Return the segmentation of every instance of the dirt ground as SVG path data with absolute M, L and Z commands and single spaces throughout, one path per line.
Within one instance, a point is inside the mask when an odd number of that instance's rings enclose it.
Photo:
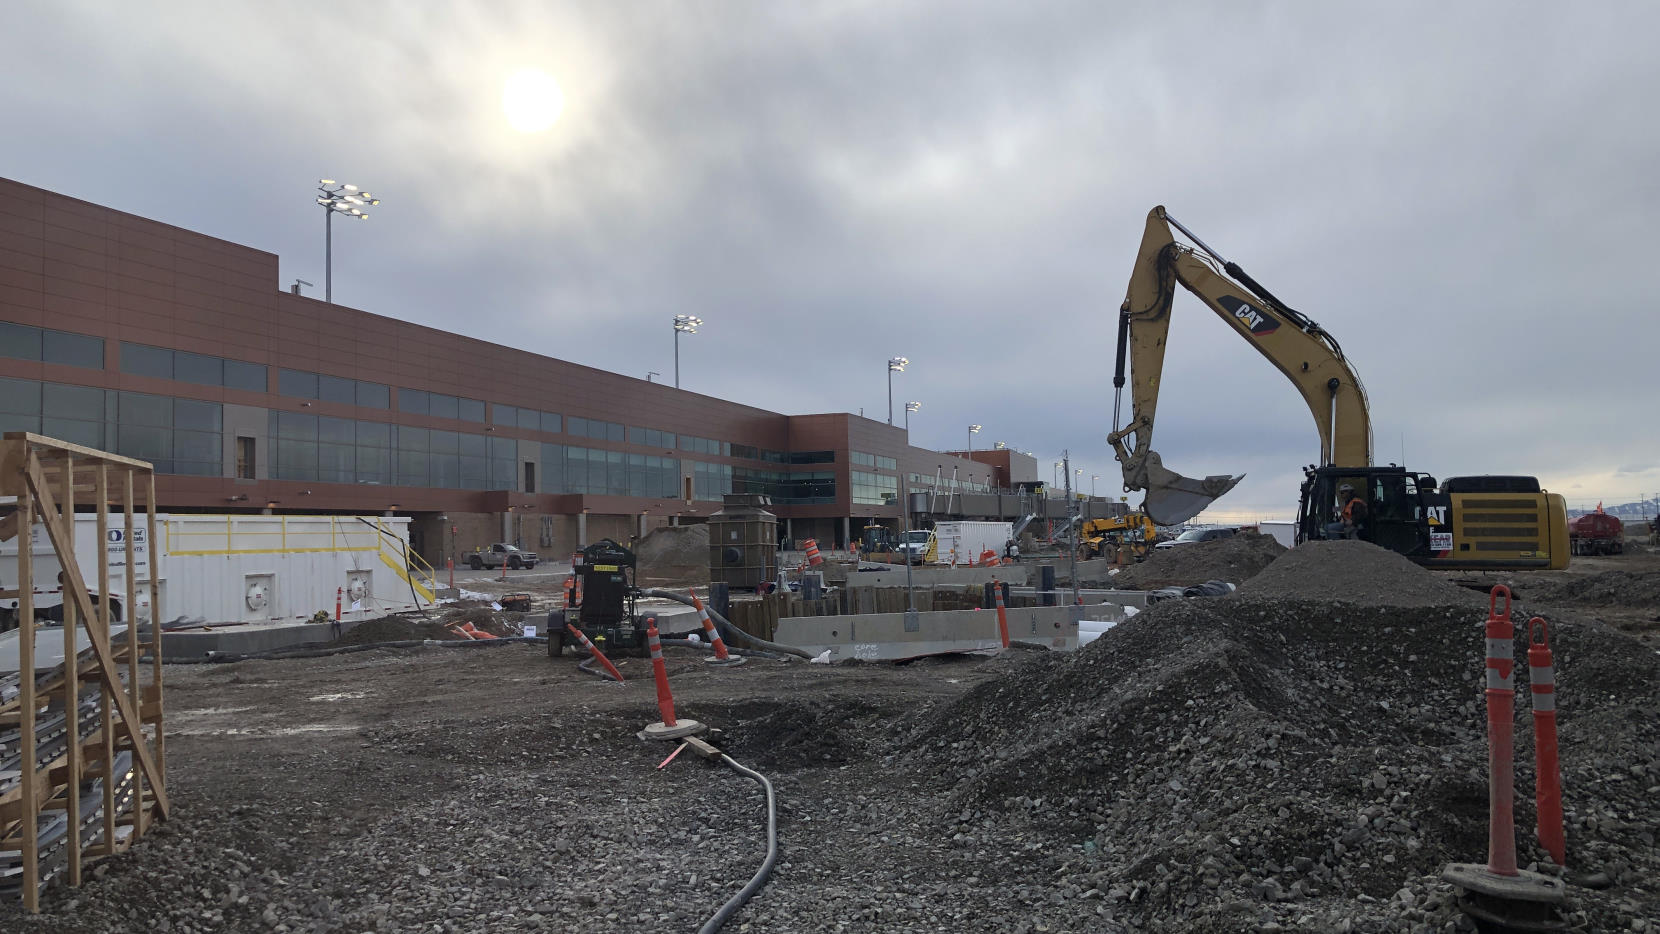
M 1367 606 L 1318 592 L 1352 561 L 1373 561 L 1369 579 L 1439 592 L 1392 556 L 1331 547 L 1308 574 L 1309 594 L 1166 602 L 1072 654 L 1016 649 L 998 656 L 830 666 L 756 659 L 739 668 L 710 668 L 693 649 L 666 652 L 679 714 L 719 727 L 718 743 L 777 787 L 781 857 L 772 881 L 725 930 L 883 932 L 1467 932 L 1436 873 L 1447 858 L 1483 859 L 1486 753 L 1480 733 L 1480 608 L 1469 602 Z M 529 644 L 484 647 L 374 650 L 314 659 L 167 666 L 168 766 L 175 817 L 134 851 L 100 865 L 80 890 L 54 884 L 35 918 L 0 904 L 0 930 L 32 932 L 453 932 L 694 930 L 756 870 L 765 848 L 760 787 L 689 752 L 657 770 L 673 744 L 642 743 L 634 733 L 659 715 L 646 661 L 620 660 L 628 684 L 603 682 Z M 1607 594 L 1648 594 L 1660 555 L 1578 560 L 1568 573 L 1511 575 L 1522 609 L 1558 619 L 1573 921 L 1578 931 L 1656 930 L 1660 774 L 1660 655 L 1633 640 L 1660 602 L 1584 603 Z M 1518 699 L 1518 796 L 1525 864 L 1532 860 L 1529 712 Z

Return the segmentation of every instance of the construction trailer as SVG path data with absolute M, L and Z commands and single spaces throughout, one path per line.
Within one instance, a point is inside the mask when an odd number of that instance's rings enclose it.
M 141 528 L 148 541 L 156 538 L 155 485 L 151 464 L 27 433 L 13 432 L 0 439 L 0 497 L 9 497 L 9 510 L 0 510 L 0 540 L 32 539 L 37 525 L 52 549 L 51 584 L 62 591 L 61 625 L 37 623 L 32 600 L 39 581 L 32 547 L 19 550 L 13 579 L 0 588 L 0 595 L 18 600 L 15 631 L 0 635 L 0 898 L 20 897 L 27 911 L 38 911 L 42 887 L 60 877 L 79 887 L 88 862 L 125 851 L 168 815 L 161 659 L 158 627 L 149 627 L 149 642 L 141 643 L 138 628 L 114 621 L 112 601 L 93 596 L 123 594 L 126 607 L 139 605 L 139 575 L 125 575 L 117 590 L 108 550 L 95 547 L 93 561 L 82 563 L 75 504 L 92 502 L 95 541 L 108 542 L 115 531 L 122 532 L 121 561 L 130 568 L 139 558 L 132 548 Z M 159 581 L 148 581 L 148 606 L 160 609 Z
M 129 542 L 122 528 L 99 534 L 94 514 L 76 515 L 76 557 L 84 568 L 103 558 L 110 565 L 114 620 L 150 622 L 149 590 L 153 587 L 169 610 L 162 623 L 275 624 L 306 620 L 323 611 L 332 617 L 338 604 L 342 620 L 366 619 L 433 605 L 436 583 L 434 570 L 409 548 L 408 518 L 374 516 L 161 514 L 154 518 L 158 537 L 153 543 L 146 527 L 135 530 L 130 564 L 126 556 Z M 34 612 L 54 618 L 64 600 L 56 551 L 41 526 L 29 537 L 34 579 Z M 21 537 L 0 543 L 0 582 L 15 580 Z M 126 603 L 121 596 L 129 566 L 140 585 L 136 604 Z M 0 614 L 15 615 L 17 599 L 0 600 Z

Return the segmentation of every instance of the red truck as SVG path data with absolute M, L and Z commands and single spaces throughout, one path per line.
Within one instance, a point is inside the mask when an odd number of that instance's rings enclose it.
M 1624 526 L 1621 520 L 1615 516 L 1602 513 L 1588 513 L 1572 520 L 1569 527 L 1570 549 L 1572 555 L 1610 555 L 1623 553 Z

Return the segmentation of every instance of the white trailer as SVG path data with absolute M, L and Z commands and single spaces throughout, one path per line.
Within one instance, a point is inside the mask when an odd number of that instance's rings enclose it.
M 934 530 L 937 542 L 938 563 L 953 564 L 953 550 L 956 564 L 978 563 L 982 553 L 989 550 L 1001 558 L 1007 543 L 1012 539 L 1013 523 L 1005 521 L 945 521 L 936 523 Z
M 1295 521 L 1262 521 L 1258 523 L 1261 533 L 1272 537 L 1283 546 L 1290 548 L 1295 545 Z
M 365 619 L 433 604 L 436 582 L 432 569 L 408 549 L 408 518 L 396 517 L 157 514 L 158 544 L 146 541 L 142 516 L 135 531 L 135 580 L 146 585 L 155 570 L 164 621 L 187 620 L 209 623 L 285 623 L 308 619 L 321 610 L 332 617 L 338 600 L 343 620 Z M 36 608 L 53 608 L 63 603 L 56 581 L 59 565 L 43 527 L 36 525 L 32 537 Z M 76 515 L 75 550 L 90 589 L 98 588 L 97 565 L 102 559 L 93 514 Z M 124 527 L 109 529 L 110 593 L 114 601 L 125 602 Z M 0 589 L 16 579 L 18 537 L 0 544 Z M 122 608 L 120 619 L 149 620 L 148 588 L 140 585 L 133 614 Z M 3 605 L 15 609 L 14 598 Z

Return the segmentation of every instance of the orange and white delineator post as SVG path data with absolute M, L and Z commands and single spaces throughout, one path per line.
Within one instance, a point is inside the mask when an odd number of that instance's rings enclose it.
M 694 720 L 676 718 L 665 665 L 655 616 L 647 616 L 647 637 L 656 685 L 658 707 L 661 720 L 647 725 L 640 735 L 648 739 L 677 739 L 705 731 L 704 725 Z
M 1514 664 L 1514 626 L 1511 617 L 1511 596 L 1507 586 L 1494 586 L 1490 596 L 1490 614 L 1485 626 L 1485 690 L 1488 720 L 1490 793 L 1488 872 L 1503 876 L 1518 875 L 1514 829 L 1514 786 L 1513 741 L 1514 691 L 1512 679 Z M 1498 608 L 1501 593 L 1503 597 L 1503 609 Z
M 1549 646 L 1547 625 L 1542 618 L 1534 617 L 1528 623 L 1528 652 L 1536 754 L 1536 791 L 1537 836 L 1557 866 L 1565 866 L 1565 843 L 1558 750 L 1553 656 Z
M 702 601 L 694 591 L 689 591 L 701 623 L 705 635 L 713 647 L 715 654 L 713 658 L 705 658 L 704 662 L 712 664 L 734 665 L 743 663 L 744 658 L 731 656 L 727 648 Z
M 617 682 L 621 683 L 625 680 L 620 672 L 580 629 L 571 624 L 567 624 L 566 628 L 591 655 L 598 660 Z
M 992 582 L 995 596 L 995 603 L 999 635 L 1002 648 L 1007 649 L 1010 645 L 1005 604 L 1003 593 L 1003 586 L 994 578 Z

